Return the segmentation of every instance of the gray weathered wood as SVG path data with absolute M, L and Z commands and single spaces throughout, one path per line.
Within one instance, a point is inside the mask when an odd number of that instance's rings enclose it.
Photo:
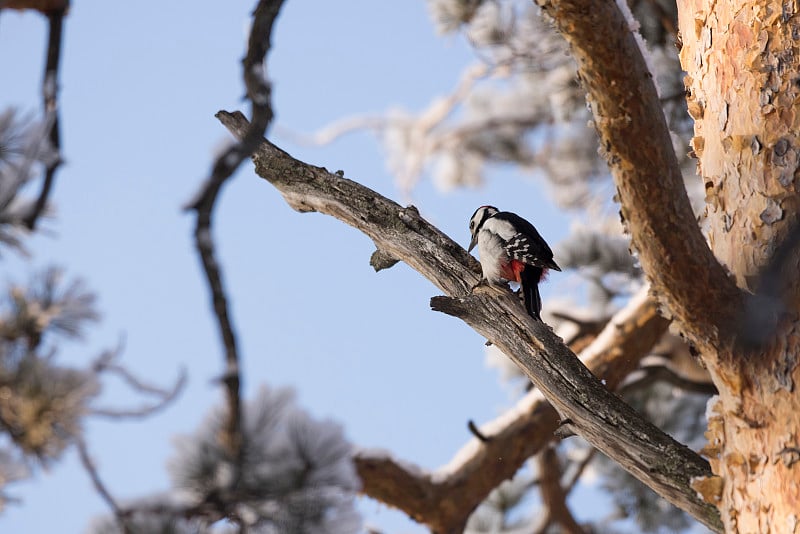
M 426 277 L 449 296 L 432 298 L 432 308 L 460 318 L 496 345 L 519 365 L 576 432 L 670 502 L 687 511 L 712 530 L 722 531 L 717 509 L 702 501 L 688 485 L 693 477 L 712 475 L 709 466 L 702 458 L 649 423 L 601 384 L 545 324 L 532 320 L 524 311 L 518 299 L 509 292 L 483 291 L 472 294 L 471 289 L 478 281 L 476 262 L 464 249 L 422 218 L 415 208 L 404 208 L 354 181 L 297 160 L 265 139 L 253 156 L 257 173 L 277 188 L 292 207 L 300 211 L 317 211 L 334 216 L 367 234 L 383 253 L 403 261 Z M 218 112 L 217 117 L 237 138 L 247 131 L 248 121 L 239 113 Z

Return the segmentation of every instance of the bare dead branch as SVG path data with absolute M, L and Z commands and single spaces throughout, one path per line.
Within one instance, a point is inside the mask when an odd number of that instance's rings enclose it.
M 271 102 L 271 86 L 266 77 L 264 61 L 270 46 L 272 27 L 284 0 L 260 0 L 254 11 L 247 52 L 243 60 L 243 76 L 248 96 L 252 106 L 252 121 L 241 140 L 217 158 L 211 176 L 187 208 L 195 211 L 197 215 L 195 234 L 196 245 L 212 296 L 212 301 L 225 351 L 226 368 L 221 380 L 225 384 L 228 407 L 228 417 L 223 438 L 233 458 L 240 458 L 242 442 L 241 422 L 240 371 L 239 359 L 233 325 L 229 316 L 227 300 L 220 266 L 215 256 L 211 227 L 213 209 L 220 190 L 244 159 L 248 157 L 258 145 L 273 117 Z
M 163 399 L 171 397 L 175 395 L 175 391 L 180 388 L 186 379 L 186 372 L 185 368 L 181 370 L 179 377 L 174 385 L 169 388 L 164 388 L 145 382 L 136 376 L 123 366 L 117 363 L 108 363 L 96 369 L 101 372 L 109 372 L 117 375 L 134 390 L 139 393 L 152 395 Z
M 119 525 L 122 532 L 126 534 L 130 534 L 131 530 L 124 517 L 121 508 L 103 482 L 96 467 L 89 454 L 88 449 L 86 444 L 79 435 L 75 442 L 81 462 L 83 466 L 90 478 L 97 492 L 112 510 Z
M 655 291 L 690 340 L 704 353 L 714 353 L 736 339 L 735 319 L 737 311 L 742 308 L 742 294 L 711 252 L 697 224 L 688 199 L 656 89 L 628 22 L 615 2 L 596 3 L 591 0 L 537 0 L 538 4 L 555 22 L 557 28 L 570 43 L 593 115 L 600 142 L 616 184 L 623 216 L 643 268 Z M 680 268 L 664 267 L 679 264 Z
M 534 390 L 518 401 L 515 407 L 479 429 L 491 439 L 486 444 L 474 438 L 458 451 L 450 462 L 430 474 L 416 467 L 372 454 L 356 455 L 356 465 L 367 495 L 397 507 L 439 532 L 457 531 L 459 525 L 465 522 L 472 510 L 481 502 L 504 480 L 511 478 L 524 462 L 552 442 L 555 432 L 559 427 L 559 416 L 539 391 Z M 612 391 L 632 371 L 666 331 L 668 322 L 658 315 L 656 304 L 647 297 L 647 288 L 643 288 L 628 304 L 609 321 L 593 343 L 581 352 L 581 359 Z M 443 503 L 461 503 L 447 508 Z
M 363 232 L 375 242 L 376 248 L 403 261 L 419 272 L 445 293 L 452 295 L 467 295 L 479 279 L 480 267 L 477 261 L 458 244 L 423 219 L 414 207 L 405 208 L 374 191 L 344 177 L 296 160 L 268 141 L 264 140 L 253 155 L 257 171 L 278 189 L 292 208 L 302 212 L 317 211 L 331 215 Z M 238 138 L 246 134 L 248 125 L 246 118 L 240 113 L 220 111 L 216 117 Z M 422 250 L 426 251 L 424 257 L 418 253 Z
M 433 309 L 460 318 L 512 358 L 544 394 L 562 416 L 570 420 L 570 425 L 578 434 L 660 495 L 714 530 L 721 530 L 717 509 L 703 502 L 688 485 L 695 476 L 708 476 L 710 469 L 707 462 L 645 420 L 629 406 L 606 389 L 545 324 L 525 319 L 518 311 L 518 303 L 511 295 L 493 296 L 476 293 L 466 298 L 434 297 L 431 302 Z
M 573 420 L 581 435 L 675 505 L 686 510 L 712 529 L 721 530 L 717 509 L 701 501 L 688 484 L 691 477 L 711 474 L 707 462 L 650 424 L 601 384 L 546 325 L 533 321 L 525 315 L 518 300 L 509 291 L 498 295 L 468 294 L 479 278 L 472 270 L 475 260 L 462 248 L 420 217 L 415 209 L 403 208 L 360 184 L 296 160 L 265 140 L 253 155 L 257 173 L 277 188 L 292 207 L 300 211 L 317 211 L 331 215 L 355 227 L 373 239 L 378 248 L 407 263 L 452 297 L 436 297 L 431 301 L 434 309 L 459 317 L 502 350 L 518 364 L 561 413 Z M 249 125 L 243 115 L 220 112 L 216 115 L 238 138 L 246 134 Z M 415 495 L 428 497 L 430 487 L 407 473 L 397 473 L 408 478 Z M 451 493 L 438 502 L 437 517 L 448 516 L 448 509 L 456 502 L 463 507 L 464 500 L 450 501 Z M 464 525 L 449 523 L 444 525 L 449 532 Z M 385 469 L 394 461 L 381 459 Z M 555 425 L 556 419 L 551 412 L 549 424 Z M 410 516 L 418 518 L 419 512 L 411 510 Z
M 49 132 L 48 136 L 51 149 L 55 154 L 46 164 L 41 190 L 29 213 L 25 217 L 23 222 L 31 231 L 35 229 L 37 221 L 45 209 L 55 180 L 56 171 L 62 162 L 60 140 L 60 127 L 58 93 L 58 76 L 61 52 L 63 21 L 68 8 L 68 2 L 60 2 L 64 5 L 47 11 L 49 31 L 47 54 L 42 90 L 45 116 L 48 118 Z

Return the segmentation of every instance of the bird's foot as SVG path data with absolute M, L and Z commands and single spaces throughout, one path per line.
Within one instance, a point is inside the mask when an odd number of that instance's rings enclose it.
M 471 288 L 471 293 L 473 292 L 480 287 L 484 286 L 489 284 L 488 280 L 481 278 L 479 282 Z
M 507 285 L 503 283 L 497 284 L 498 283 L 493 283 L 485 279 L 481 279 L 481 281 L 472 288 L 471 293 L 486 294 L 495 294 L 497 295 L 506 293 L 509 289 Z

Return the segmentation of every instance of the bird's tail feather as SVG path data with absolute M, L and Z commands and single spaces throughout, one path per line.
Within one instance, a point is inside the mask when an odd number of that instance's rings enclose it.
M 520 275 L 520 283 L 523 300 L 526 311 L 536 320 L 541 321 L 540 313 L 542 305 L 538 285 L 543 273 L 541 268 L 536 268 L 532 266 L 527 266 Z

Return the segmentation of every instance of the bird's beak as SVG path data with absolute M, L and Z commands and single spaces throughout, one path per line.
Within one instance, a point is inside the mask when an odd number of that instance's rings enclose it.
M 467 250 L 468 250 L 469 253 L 474 248 L 477 243 L 477 234 L 475 235 L 473 235 L 471 241 Z

